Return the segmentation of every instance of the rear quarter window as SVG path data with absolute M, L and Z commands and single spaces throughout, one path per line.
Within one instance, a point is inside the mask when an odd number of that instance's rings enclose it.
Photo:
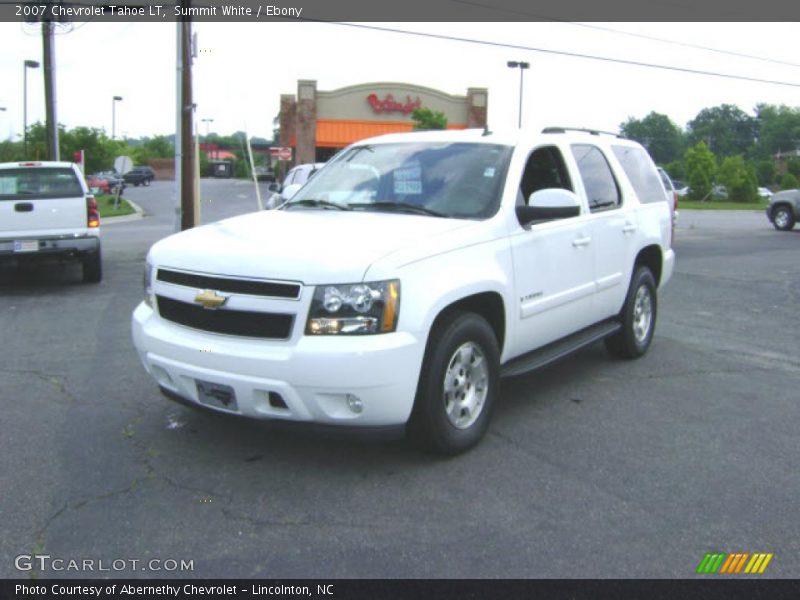
M 0 200 L 38 199 L 76 197 L 80 197 L 84 195 L 83 189 L 74 171 L 70 168 L 24 168 L 4 169 L 0 171 Z
M 641 203 L 653 203 L 667 200 L 664 187 L 659 179 L 659 175 L 648 153 L 643 148 L 634 146 L 612 145 L 613 152 L 631 183 Z

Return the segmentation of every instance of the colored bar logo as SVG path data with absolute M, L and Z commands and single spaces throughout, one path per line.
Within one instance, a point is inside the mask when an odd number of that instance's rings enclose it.
M 762 574 L 773 557 L 774 553 L 707 553 L 698 566 L 696 572 L 700 574 Z

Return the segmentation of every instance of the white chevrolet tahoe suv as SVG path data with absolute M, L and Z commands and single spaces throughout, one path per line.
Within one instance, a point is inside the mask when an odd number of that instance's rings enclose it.
M 144 300 L 132 315 L 133 340 L 145 367 L 165 395 L 175 400 L 253 418 L 290 420 L 332 426 L 407 431 L 435 452 L 458 453 L 476 444 L 488 428 L 500 377 L 521 374 L 603 338 L 612 354 L 635 359 L 649 349 L 656 323 L 657 291 L 673 274 L 670 207 L 652 159 L 638 143 L 595 132 L 548 127 L 542 133 L 504 135 L 473 130 L 394 134 L 361 141 L 342 151 L 280 209 L 240 216 L 170 236 L 154 244 L 147 257 Z
M 13 262 L 20 266 L 33 261 L 50 260 L 76 260 L 82 263 L 84 282 L 97 283 L 102 279 L 101 246 L 99 229 L 100 221 L 96 200 L 90 192 L 78 165 L 66 162 L 30 162 L 0 163 L 0 263 Z

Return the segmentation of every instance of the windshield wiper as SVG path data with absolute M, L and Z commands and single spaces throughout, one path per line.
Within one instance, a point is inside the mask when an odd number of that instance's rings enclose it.
M 449 215 L 415 204 L 399 202 L 375 202 L 373 203 L 353 203 L 348 206 L 355 208 L 370 208 L 385 209 L 409 212 L 444 218 Z
M 307 206 L 312 207 L 335 208 L 341 210 L 352 210 L 347 206 L 326 200 L 318 199 L 303 199 L 295 201 L 290 201 L 285 204 L 285 208 L 290 208 L 293 206 Z

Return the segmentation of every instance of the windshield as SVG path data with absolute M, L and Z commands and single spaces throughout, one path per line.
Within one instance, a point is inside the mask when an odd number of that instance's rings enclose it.
M 500 197 L 512 148 L 507 146 L 479 143 L 414 142 L 404 143 L 354 146 L 337 155 L 296 194 L 285 208 L 344 209 L 402 212 L 440 217 L 484 219 L 493 216 L 499 207 Z

